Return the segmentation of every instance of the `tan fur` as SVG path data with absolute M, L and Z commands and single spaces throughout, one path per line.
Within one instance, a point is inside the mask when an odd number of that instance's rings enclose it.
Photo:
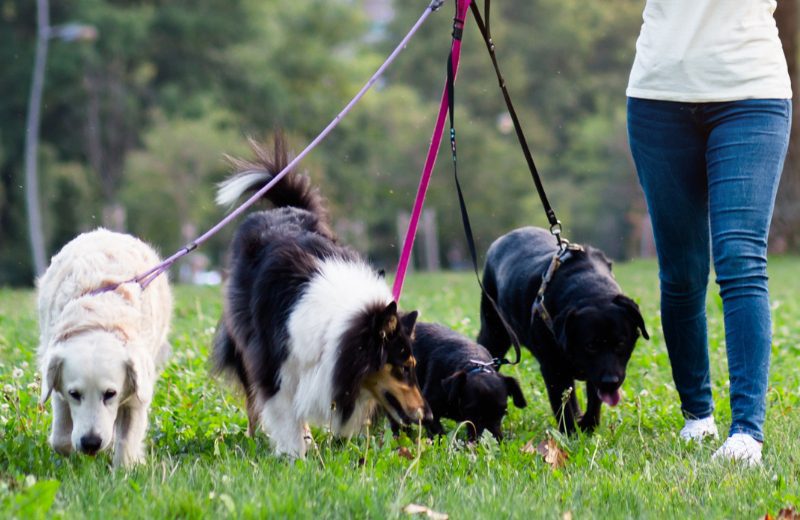
M 115 463 L 125 465 L 141 461 L 143 457 L 142 439 L 146 426 L 147 414 L 158 370 L 168 351 L 167 336 L 172 307 L 172 298 L 166 275 L 159 276 L 144 291 L 137 283 L 125 283 L 111 291 L 92 295 L 93 290 L 127 280 L 159 263 L 159 257 L 147 244 L 129 235 L 99 229 L 78 236 L 53 257 L 50 266 L 38 282 L 38 308 L 40 324 L 39 366 L 42 372 L 42 402 L 53 393 L 53 430 L 49 441 L 57 451 L 66 452 L 79 449 L 80 436 L 88 432 L 97 433 L 102 437 L 104 450 L 114 439 Z M 113 403 L 101 399 L 100 409 L 81 415 L 77 406 L 86 406 L 90 399 L 72 402 L 66 391 L 79 383 L 88 392 L 100 387 L 120 392 Z M 111 427 L 97 418 L 90 424 L 83 424 L 78 417 L 94 417 L 98 414 L 108 414 Z

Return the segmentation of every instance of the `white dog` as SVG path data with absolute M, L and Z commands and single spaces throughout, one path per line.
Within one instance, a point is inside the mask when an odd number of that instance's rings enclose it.
M 52 429 L 49 442 L 58 453 L 66 454 L 76 451 L 92 455 L 106 449 L 114 442 L 114 466 L 126 466 L 142 461 L 144 457 L 143 442 L 147 426 L 147 416 L 158 371 L 169 351 L 167 336 L 172 307 L 172 299 L 166 276 L 157 277 L 144 291 L 137 283 L 120 284 L 116 289 L 92 294 L 99 288 L 127 280 L 160 262 L 158 255 L 146 244 L 131 236 L 99 229 L 76 237 L 54 256 L 48 269 L 38 282 L 38 308 L 41 334 L 38 355 L 42 379 L 41 404 L 45 403 L 52 394 Z

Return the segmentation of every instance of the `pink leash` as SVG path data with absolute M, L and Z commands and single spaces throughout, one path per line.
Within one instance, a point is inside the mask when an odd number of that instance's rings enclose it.
M 400 257 L 393 286 L 393 296 L 395 301 L 399 302 L 416 234 L 421 213 L 433 168 L 435 164 L 444 129 L 449 99 L 446 85 L 443 92 L 439 111 L 419 186 Z M 468 8 L 471 0 L 457 0 L 457 13 L 454 22 L 454 31 L 461 31 L 464 25 Z M 461 38 L 454 38 L 451 47 L 453 73 L 454 79 L 456 75 L 460 58 L 461 44 Z
M 311 143 L 264 186 L 226 217 L 202 235 L 159 264 L 145 272 L 125 281 L 100 287 L 89 294 L 94 295 L 114 290 L 122 284 L 136 282 L 144 289 L 155 279 L 169 268 L 176 261 L 201 245 L 257 201 L 276 184 L 298 163 L 326 137 L 361 99 L 405 47 L 411 38 L 430 14 L 438 9 L 442 4 L 444 0 L 432 0 L 419 19 L 383 63 L 361 89 L 341 111 Z M 444 119 L 440 113 L 441 124 L 439 130 L 440 135 Z

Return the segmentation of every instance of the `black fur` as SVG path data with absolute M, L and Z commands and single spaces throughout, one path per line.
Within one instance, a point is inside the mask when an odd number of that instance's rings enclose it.
M 441 325 L 428 323 L 417 323 L 413 347 L 417 365 L 417 374 L 423 394 L 433 414 L 433 419 L 424 423 L 431 434 L 440 434 L 444 432 L 440 419 L 444 417 L 458 421 L 468 421 L 467 429 L 470 440 L 475 440 L 486 429 L 498 439 L 502 438 L 502 420 L 506 413 L 508 397 L 512 397 L 515 405 L 520 408 L 525 407 L 526 402 L 517 380 L 499 373 L 491 368 L 492 356 L 484 347 Z
M 488 253 L 482 281 L 487 292 L 492 297 L 520 340 L 537 357 L 546 386 L 550 403 L 562 431 L 573 432 L 576 426 L 590 432 L 600 423 L 601 396 L 610 401 L 618 399 L 618 390 L 624 380 L 626 367 L 640 332 L 644 338 L 649 339 L 642 316 L 635 302 L 623 295 L 611 272 L 611 263 L 602 252 L 588 245 L 584 251 L 576 251 L 556 272 L 546 290 L 544 301 L 554 323 L 554 334 L 549 330 L 539 315 L 532 320 L 532 306 L 542 281 L 542 277 L 557 250 L 555 239 L 547 230 L 528 227 L 518 229 L 501 237 L 493 243 Z M 481 330 L 477 340 L 495 356 L 503 356 L 510 346 L 508 335 L 489 301 L 483 295 L 481 303 Z M 587 412 L 582 416 L 574 391 L 567 394 L 577 379 L 587 381 Z
M 357 252 L 338 244 L 330 226 L 324 200 L 307 176 L 290 172 L 264 196 L 277 208 L 251 214 L 236 231 L 230 248 L 229 273 L 226 289 L 224 311 L 213 343 L 213 371 L 232 373 L 245 389 L 251 433 L 260 412 L 260 403 L 275 395 L 281 388 L 280 370 L 288 355 L 288 318 L 310 280 L 317 274 L 320 260 L 339 259 L 349 262 L 362 262 Z M 411 355 L 409 334 L 416 318 L 415 312 L 398 319 L 400 324 L 387 335 L 380 329 L 392 316 L 398 321 L 396 304 L 366 307 L 362 314 L 354 319 L 340 346 L 341 360 L 336 369 L 335 382 L 337 410 L 346 421 L 352 412 L 359 388 L 365 377 L 385 364 L 387 359 L 397 358 L 401 350 Z M 257 162 L 232 159 L 242 176 L 250 172 L 266 173 L 266 180 L 286 166 L 288 159 L 281 135 L 276 139 L 273 157 L 252 142 Z M 248 188 L 254 191 L 262 187 L 264 183 Z

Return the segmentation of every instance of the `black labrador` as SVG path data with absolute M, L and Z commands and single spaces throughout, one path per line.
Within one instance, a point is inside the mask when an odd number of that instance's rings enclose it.
M 611 263 L 601 251 L 590 246 L 566 249 L 555 266 L 551 266 L 559 248 L 553 235 L 547 230 L 526 226 L 497 238 L 489 249 L 483 276 L 483 284 L 521 343 L 529 349 L 539 362 L 551 405 L 561 431 L 572 433 L 577 428 L 590 432 L 599 425 L 601 404 L 616 405 L 620 398 L 619 389 L 625 379 L 626 367 L 640 333 L 646 339 L 650 339 L 639 308 L 633 300 L 623 294 L 612 274 Z M 483 294 L 481 302 L 481 329 L 477 340 L 496 357 L 503 356 L 510 347 L 510 337 L 491 304 Z M 587 412 L 582 415 L 574 391 L 575 379 L 586 381 Z M 545 285 L 544 291 L 539 295 L 546 274 L 551 267 L 555 267 Z

